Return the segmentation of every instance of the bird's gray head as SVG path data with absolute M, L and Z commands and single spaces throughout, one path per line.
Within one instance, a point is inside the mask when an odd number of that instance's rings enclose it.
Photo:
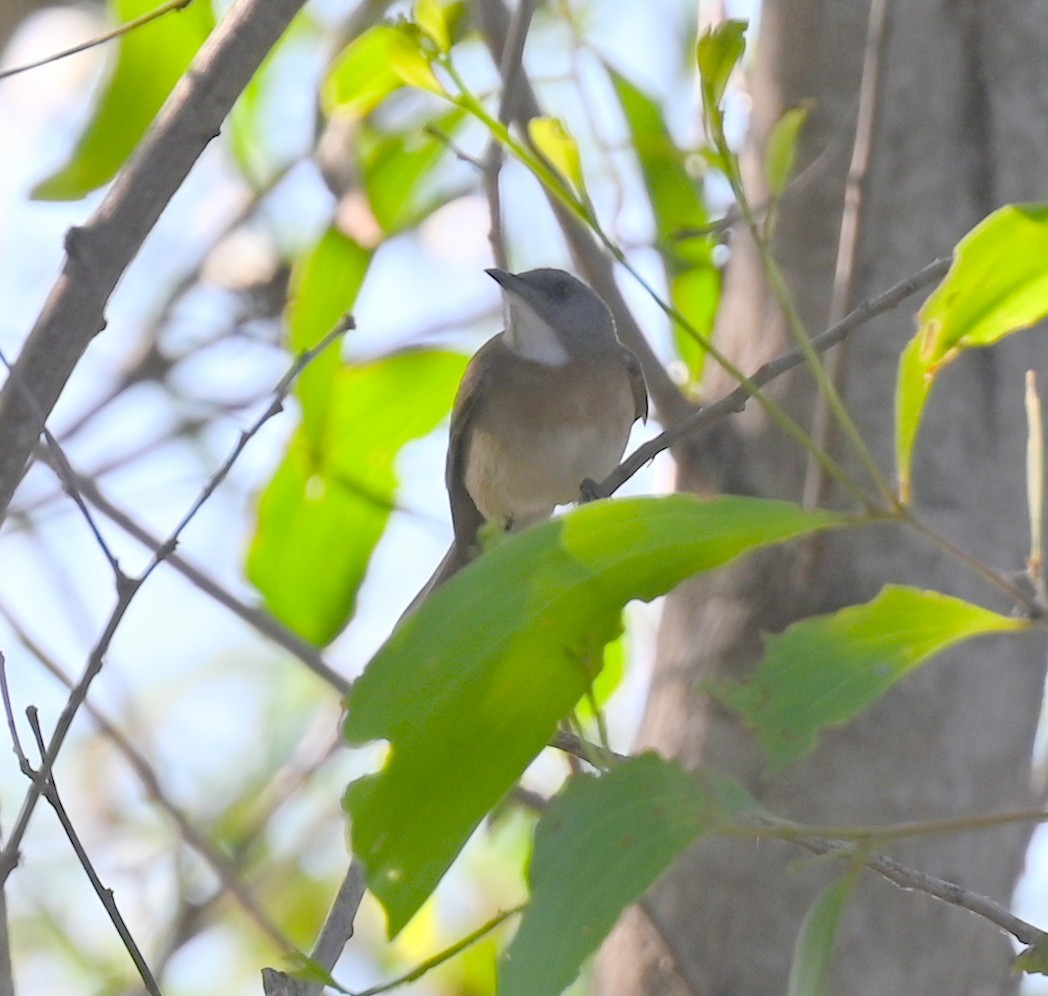
M 543 268 L 515 274 L 499 269 L 487 269 L 487 273 L 500 284 L 505 294 L 506 310 L 505 339 L 510 348 L 525 358 L 550 365 L 560 365 L 577 356 L 595 349 L 605 348 L 616 341 L 614 321 L 608 307 L 598 295 L 575 277 L 559 269 Z

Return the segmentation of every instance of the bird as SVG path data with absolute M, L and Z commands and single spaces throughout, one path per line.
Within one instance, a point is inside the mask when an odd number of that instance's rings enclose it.
M 583 488 L 605 478 L 620 463 L 633 423 L 648 416 L 648 393 L 641 365 L 636 355 L 619 341 L 611 312 L 603 300 L 583 282 L 561 269 L 541 268 L 517 274 L 493 267 L 484 271 L 502 287 L 506 328 L 487 341 L 469 361 L 453 402 L 445 473 L 454 537 L 446 556 L 401 617 L 409 616 L 434 589 L 475 558 L 480 551 L 479 531 L 486 522 L 513 533 L 550 517 L 556 506 L 577 501 Z

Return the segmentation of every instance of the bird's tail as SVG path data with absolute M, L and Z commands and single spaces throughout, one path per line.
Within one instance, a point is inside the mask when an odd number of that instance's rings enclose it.
M 404 611 L 398 620 L 398 624 L 417 609 L 435 589 L 468 563 L 469 559 L 457 543 L 452 543 L 446 554 L 429 579 Z

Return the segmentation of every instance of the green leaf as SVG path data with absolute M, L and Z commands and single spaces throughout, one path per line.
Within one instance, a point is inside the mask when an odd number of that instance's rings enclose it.
M 212 6 L 207 0 L 197 0 L 187 8 L 161 17 L 122 36 L 116 44 L 116 61 L 97 98 L 91 119 L 67 162 L 33 189 L 32 197 L 42 200 L 71 200 L 79 198 L 109 182 L 123 165 L 142 137 L 171 91 L 214 26 Z M 111 0 L 108 8 L 113 20 L 123 24 L 157 8 L 157 0 Z
M 951 268 L 940 285 L 927 300 L 919 313 L 918 332 L 901 357 L 896 400 L 896 451 L 901 498 L 907 502 L 910 496 L 912 451 L 924 403 L 938 372 L 966 348 L 990 346 L 1013 332 L 1027 328 L 1048 315 L 1048 204 L 1009 205 L 991 214 L 958 243 Z
M 798 107 L 787 110 L 777 121 L 770 132 L 765 149 L 765 180 L 771 198 L 778 198 L 783 192 L 792 174 L 795 161 L 797 139 L 808 115 L 808 107 Z
M 829 977 L 833 949 L 841 917 L 862 866 L 834 880 L 823 892 L 805 915 L 795 946 L 789 979 L 788 996 L 830 996 Z
M 434 74 L 429 56 L 423 48 L 421 31 L 416 25 L 403 23 L 396 26 L 395 35 L 389 42 L 387 53 L 391 68 L 401 81 L 411 86 L 440 95 L 446 94 L 444 88 Z
M 753 677 L 745 682 L 726 681 L 712 686 L 713 694 L 739 711 L 756 733 L 776 770 L 804 755 L 814 747 L 818 732 L 828 726 L 839 725 L 862 710 L 909 672 L 953 644 L 975 636 L 1028 629 L 1029 621 L 1003 616 L 967 602 L 935 592 L 888 585 L 873 601 L 797 622 L 778 635 L 767 637 L 764 655 Z
M 749 24 L 746 20 L 728 20 L 721 22 L 703 32 L 697 43 L 697 62 L 705 111 L 709 118 L 719 122 L 722 114 L 720 106 L 729 79 L 745 50 L 744 32 Z
M 393 92 L 401 88 L 403 81 L 391 64 L 390 52 L 400 36 L 398 29 L 390 24 L 380 24 L 363 33 L 351 42 L 334 61 L 321 87 L 321 101 L 325 114 L 330 115 L 337 111 L 362 117 L 369 113 Z
M 369 266 L 373 253 L 332 227 L 327 230 L 312 249 L 297 260 L 292 272 L 286 319 L 290 349 L 297 354 L 316 346 L 352 308 Z M 329 394 L 334 380 L 342 365 L 338 348 L 331 348 L 313 360 L 300 376 L 294 390 L 303 407 L 303 433 L 314 447 L 320 447 L 325 433 Z
M 294 389 L 302 407 L 302 420 L 275 475 L 258 500 L 258 522 L 247 558 L 247 576 L 262 594 L 269 611 L 303 637 L 320 646 L 330 642 L 353 613 L 357 591 L 392 508 L 396 482 L 392 463 L 403 444 L 432 430 L 445 415 L 465 361 L 455 353 L 405 353 L 373 363 L 345 367 L 336 348 L 328 348 L 303 371 Z M 287 316 L 290 346 L 296 354 L 316 346 L 352 307 L 373 254 L 331 227 L 294 266 Z
M 280 467 L 258 501 L 258 522 L 247 560 L 247 576 L 263 595 L 269 612 L 318 647 L 327 644 L 341 631 L 353 612 L 357 592 L 392 509 L 397 482 L 393 463 L 403 445 L 432 431 L 446 415 L 466 361 L 460 354 L 432 351 L 409 351 L 368 363 L 339 367 L 329 386 L 323 435 L 317 440 L 301 425 Z
M 675 144 L 658 103 L 610 66 L 606 66 L 628 127 L 632 146 L 637 158 L 654 217 L 657 244 L 662 256 L 672 304 L 701 335 L 710 336 L 720 295 L 720 274 L 713 261 L 714 239 L 710 236 L 679 239 L 681 231 L 706 229 L 710 220 L 699 183 L 694 180 L 687 169 L 687 153 Z M 701 375 L 706 353 L 693 336 L 675 323 L 674 334 L 677 350 L 685 365 L 692 383 L 697 383 Z
M 358 137 L 361 177 L 373 214 L 387 237 L 415 226 L 448 198 L 448 194 L 439 194 L 427 189 L 426 182 L 447 153 L 447 142 L 437 135 L 453 136 L 466 118 L 466 112 L 456 109 L 432 120 L 432 132 L 415 127 L 406 130 L 390 132 L 382 131 L 368 123 L 362 124 Z
M 391 749 L 383 771 L 350 785 L 345 802 L 352 818 L 352 849 L 366 866 L 368 885 L 387 911 L 390 935 L 398 933 L 429 895 L 474 829 L 550 739 L 558 723 L 584 693 L 598 666 L 600 649 L 617 634 L 622 606 L 632 598 L 650 600 L 697 571 L 712 569 L 749 550 L 843 523 L 845 519 L 827 512 L 807 512 L 793 504 L 737 497 L 705 501 L 681 495 L 594 503 L 505 539 L 440 587 L 398 627 L 370 663 L 348 696 L 345 738 L 354 745 L 384 738 Z
M 581 196 L 585 196 L 585 187 L 578 145 L 562 120 L 554 117 L 534 117 L 528 123 L 528 132 L 534 146 L 548 161 L 556 171 L 566 182 L 568 187 L 572 188 Z
M 528 877 L 532 896 L 516 934 L 500 964 L 498 996 L 532 996 L 562 992 L 577 975 L 584 960 L 594 952 L 613 927 L 622 911 L 646 892 L 679 854 L 726 815 L 714 789 L 651 752 L 629 760 L 599 777 L 586 775 L 572 778 L 538 823 Z
M 625 673 L 626 663 L 626 633 L 624 628 L 620 634 L 605 646 L 601 668 L 593 681 L 592 696 L 600 710 L 604 708 L 620 685 Z M 583 723 L 595 721 L 596 717 L 590 701 L 589 693 L 576 706 L 575 713 Z
M 414 19 L 421 29 L 434 43 L 440 52 L 445 53 L 451 49 L 451 40 L 443 9 L 438 0 L 417 0 L 414 11 Z
M 1013 967 L 1016 972 L 1023 972 L 1029 974 L 1048 975 L 1048 940 L 1040 939 L 1033 944 L 1027 947 L 1016 956 L 1013 963 Z
M 687 319 L 691 327 L 707 338 L 711 337 L 720 299 L 721 287 L 721 275 L 710 255 L 709 260 L 669 274 L 670 303 Z M 674 322 L 674 340 L 679 356 L 684 363 L 692 386 L 697 385 L 705 366 L 706 350 L 689 331 Z M 704 238 L 688 241 L 699 244 L 712 241 Z

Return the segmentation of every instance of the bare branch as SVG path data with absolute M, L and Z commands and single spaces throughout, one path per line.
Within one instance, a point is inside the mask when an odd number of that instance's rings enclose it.
M 333 902 L 310 956 L 310 963 L 319 966 L 328 974 L 332 971 L 349 939 L 353 936 L 355 918 L 365 890 L 363 865 L 353 859 Z M 325 985 L 321 982 L 305 981 L 268 967 L 262 973 L 264 993 L 268 996 L 319 996 Z
M 42 794 L 54 811 L 89 881 L 132 960 L 149 996 L 162 996 L 159 987 L 145 959 L 116 904 L 113 891 L 104 886 L 83 846 L 60 797 L 52 775 L 47 777 L 42 789 Z M 42 758 L 46 753 L 46 747 L 36 707 L 30 706 L 26 712 Z M 40 772 L 31 772 L 30 777 L 36 779 L 41 777 Z
M 85 227 L 71 229 L 66 238 L 66 263 L 9 378 L 0 392 L 0 437 L 6 442 L 0 454 L 0 519 L 4 517 L 28 459 L 44 426 L 39 414 L 48 415 L 92 338 L 105 327 L 104 310 L 114 287 L 201 152 L 218 133 L 232 105 L 305 0 L 239 0 L 216 28 L 168 99 L 135 156 L 129 162 Z M 36 400 L 36 406 L 26 403 L 27 390 Z
M 815 854 L 836 856 L 848 862 L 859 861 L 871 870 L 904 889 L 918 891 L 951 905 L 966 909 L 993 923 L 1022 943 L 1031 946 L 1048 942 L 1048 933 L 1015 916 L 1007 909 L 992 899 L 970 891 L 959 885 L 908 867 L 883 854 L 865 855 L 860 848 L 864 846 L 862 841 L 842 840 L 805 832 L 799 828 L 795 833 L 789 825 L 755 816 L 750 822 L 755 829 L 769 829 L 770 835 L 789 841 Z M 876 839 L 875 829 L 868 834 L 864 833 L 864 840 Z
M 277 387 L 272 403 L 240 437 L 228 457 L 212 476 L 168 539 L 158 550 L 140 575 L 119 586 L 117 603 L 90 655 L 82 677 L 73 689 L 59 718 L 36 779 L 27 794 L 16 822 L 0 856 L 0 886 L 17 865 L 20 846 L 39 797 L 80 706 L 84 703 L 91 684 L 100 671 L 112 640 L 135 596 L 155 569 L 175 551 L 180 534 L 228 474 L 244 448 L 269 419 L 281 411 L 283 402 L 295 379 L 304 367 L 354 324 L 352 317 L 346 316 L 339 324 L 313 348 L 304 352 L 297 357 Z
M 872 155 L 881 75 L 885 56 L 890 0 L 872 0 L 869 12 L 866 44 L 858 103 L 856 130 L 845 188 L 837 255 L 828 321 L 832 325 L 844 316 L 852 295 L 862 212 L 864 185 Z M 803 505 L 809 508 L 816 507 L 822 500 L 826 476 L 809 454 L 804 482 Z M 826 397 L 820 393 L 815 398 L 811 434 L 819 448 L 827 448 L 830 442 L 831 425 Z M 827 373 L 834 384 L 839 381 L 843 359 L 842 351 L 837 351 L 826 356 Z

